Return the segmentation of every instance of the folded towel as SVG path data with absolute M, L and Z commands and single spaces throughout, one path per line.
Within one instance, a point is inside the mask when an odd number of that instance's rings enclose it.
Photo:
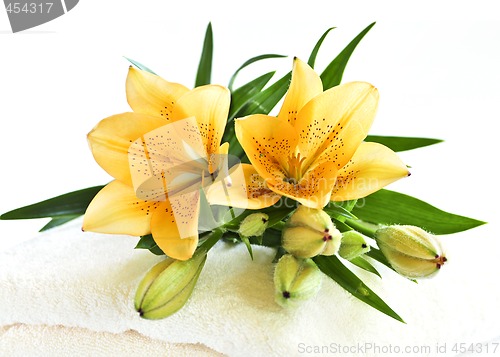
M 122 357 L 153 356 L 167 356 L 189 357 L 196 356 L 205 357 L 224 356 L 200 344 L 171 344 L 146 337 L 134 331 L 128 331 L 118 334 L 106 332 L 98 332 L 76 327 L 39 325 L 16 324 L 8 327 L 0 327 L 0 351 L 3 356 L 15 357 L 38 356 L 62 357 L 73 356 L 118 356 Z
M 142 250 L 133 250 L 138 238 L 80 232 L 81 222 L 77 221 L 44 233 L 0 253 L 0 355 L 68 355 L 68 351 L 97 356 L 144 354 L 149 355 L 183 355 L 183 351 L 190 351 L 191 355 L 268 356 L 316 355 L 320 352 L 345 355 L 378 355 L 390 352 L 411 352 L 417 355 L 434 355 L 445 350 L 453 356 L 455 344 L 488 342 L 500 336 L 499 290 L 495 288 L 496 272 L 483 267 L 480 254 L 471 256 L 470 241 L 472 235 L 466 232 L 443 238 L 450 261 L 435 278 L 414 283 L 403 278 L 375 262 L 384 279 L 352 267 L 366 283 L 402 316 L 406 324 L 396 321 L 357 300 L 325 275 L 320 293 L 296 308 L 284 309 L 273 302 L 273 249 L 254 246 L 254 261 L 250 258 L 244 246 L 220 242 L 210 252 L 193 294 L 182 310 L 166 319 L 155 321 L 142 320 L 133 309 L 134 290 L 146 271 L 162 258 Z M 498 250 L 498 243 L 481 234 L 482 226 L 474 230 L 475 242 Z M 28 352 L 20 353 L 23 344 Z M 51 346 L 42 348 L 43 342 Z

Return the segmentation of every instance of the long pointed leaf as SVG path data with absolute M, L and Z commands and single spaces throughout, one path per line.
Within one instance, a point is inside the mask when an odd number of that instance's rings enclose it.
M 272 85 L 267 88 L 254 96 L 239 110 L 235 117 L 240 117 L 252 114 L 269 114 L 269 113 L 283 97 L 288 89 L 291 77 L 291 72 L 289 72 Z
M 366 254 L 366 255 L 384 265 L 392 270 L 394 270 L 395 271 L 386 258 L 383 254 L 378 248 L 371 246 L 370 245 L 370 249 Z
M 156 75 L 157 74 L 150 69 L 144 65 L 132 59 L 125 57 L 125 59 L 126 59 L 136 67 L 141 70 L 146 71 L 148 72 Z
M 62 225 L 79 217 L 79 215 L 74 215 L 76 216 L 69 216 L 52 218 L 46 225 L 39 230 L 39 232 L 43 232 L 56 227 Z
M 272 71 L 265 74 L 251 81 L 240 87 L 232 92 L 231 97 L 231 104 L 229 114 L 228 122 L 234 119 L 234 115 L 242 108 L 245 103 L 262 90 L 276 72 Z
M 351 212 L 361 220 L 377 224 L 385 224 L 383 225 L 398 224 L 411 225 L 418 226 L 435 234 L 449 234 L 464 231 L 485 224 L 485 222 L 470 218 L 446 212 L 416 198 L 400 193 L 384 189 L 382 189 L 364 198 L 364 204 L 356 206 Z
M 331 201 L 328 205 L 323 208 L 323 209 L 327 214 L 336 219 L 341 220 L 343 220 L 339 218 L 342 217 L 350 219 L 354 219 L 358 218 L 354 215 L 347 209 Z
M 93 197 L 105 186 L 95 186 L 61 195 L 56 197 L 23 207 L 10 211 L 1 215 L 0 219 L 5 220 L 43 218 L 50 217 L 55 218 L 60 217 L 79 216 L 84 214 Z
M 370 142 L 376 142 L 384 145 L 397 152 L 405 151 L 427 146 L 443 142 L 443 140 L 439 139 L 428 138 L 408 137 L 384 136 L 380 136 L 370 135 L 366 137 L 365 141 Z
M 380 277 L 382 276 L 380 274 L 373 265 L 361 256 L 356 257 L 356 258 L 349 260 L 349 262 L 364 270 L 374 274 Z
M 241 65 L 235 72 L 230 79 L 228 86 L 228 87 L 232 92 L 232 88 L 235 80 L 240 71 L 249 65 L 256 62 L 264 59 L 275 58 L 283 58 L 288 56 L 276 54 L 263 54 L 265 55 L 261 55 L 251 58 Z
M 327 275 L 339 284 L 343 288 L 355 297 L 383 313 L 401 322 L 404 322 L 402 318 L 393 310 L 376 294 L 365 284 L 350 270 L 335 256 L 317 256 L 313 259 L 319 268 Z
M 361 40 L 375 24 L 374 22 L 368 26 L 351 41 L 342 51 L 327 67 L 320 76 L 322 80 L 323 84 L 324 90 L 326 90 L 337 85 L 341 83 L 342 77 L 347 64 L 350 57 L 356 47 Z
M 335 27 L 330 27 L 332 28 L 327 29 L 320 38 L 313 49 L 308 60 L 308 63 L 311 68 L 314 68 L 316 58 L 319 50 L 324 40 L 328 34 L 331 30 L 335 29 Z
M 211 23 L 209 23 L 207 27 L 204 42 L 201 56 L 199 64 L 195 83 L 195 87 L 210 84 L 211 80 L 211 76 L 213 55 L 213 36 Z

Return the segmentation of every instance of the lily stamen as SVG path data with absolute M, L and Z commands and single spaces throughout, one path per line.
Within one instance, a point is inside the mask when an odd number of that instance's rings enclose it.
M 304 157 L 301 158 L 301 153 L 291 155 L 288 159 L 288 166 L 289 182 L 296 184 L 302 179 L 302 165 L 306 158 Z

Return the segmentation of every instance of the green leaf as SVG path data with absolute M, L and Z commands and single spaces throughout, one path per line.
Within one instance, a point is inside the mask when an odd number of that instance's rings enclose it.
M 156 255 L 165 255 L 165 254 L 158 246 L 154 240 L 151 234 L 147 235 L 141 237 L 135 248 L 136 249 L 147 249 L 152 253 Z
M 72 217 L 83 215 L 91 201 L 95 196 L 104 186 L 95 186 L 61 195 L 56 197 L 23 207 L 10 211 L 1 215 L 0 219 L 4 220 L 23 219 L 44 218 L 49 217 L 53 218 Z
M 343 288 L 355 297 L 383 313 L 401 322 L 404 322 L 402 318 L 395 312 L 377 295 L 365 284 L 350 270 L 335 256 L 317 256 L 313 258 L 320 270 L 339 284 Z
M 381 276 L 374 266 L 369 262 L 361 256 L 356 257 L 356 258 L 349 260 L 349 262 L 364 270 L 374 274 L 380 277 L 382 277 Z
M 242 236 L 240 236 L 242 241 L 245 245 L 252 260 L 254 260 L 253 251 L 248 237 Z
M 283 58 L 288 56 L 276 54 L 263 54 L 265 55 L 261 55 L 251 58 L 241 65 L 235 72 L 230 79 L 228 86 L 229 90 L 232 91 L 232 88 L 235 80 L 239 72 L 246 67 L 251 64 L 264 59 L 275 58 Z
M 382 136 L 368 135 L 365 140 L 367 142 L 376 142 L 384 145 L 397 152 L 405 151 L 427 146 L 443 142 L 443 140 L 439 139 L 428 138 L 408 137 Z
M 331 30 L 335 29 L 335 27 L 331 27 L 325 31 L 316 44 L 311 53 L 307 63 L 312 68 L 314 68 L 316 58 L 319 50 L 324 40 L 328 34 Z
M 157 74 L 150 69 L 144 65 L 136 61 L 126 57 L 123 57 L 126 59 L 136 67 L 141 70 L 146 71 L 155 75 Z
M 342 207 L 348 211 L 351 212 L 355 205 L 356 205 L 357 201 L 357 199 L 353 199 L 355 200 L 349 200 L 345 201 L 335 202 L 335 204 Z
M 232 121 L 235 117 L 235 114 L 242 108 L 244 104 L 248 101 L 254 96 L 260 92 L 273 76 L 275 72 L 268 72 L 233 91 L 231 95 L 231 103 L 228 122 Z M 234 126 L 228 126 L 225 128 L 233 128 L 232 132 L 234 136 Z
M 74 215 L 76 216 L 72 216 L 60 217 L 52 218 L 46 225 L 39 230 L 39 232 L 47 231 L 48 230 L 64 224 L 75 219 L 79 217 L 81 215 Z
M 323 209 L 327 214 L 339 220 L 342 220 L 341 217 L 351 219 L 356 219 L 358 218 L 354 215 L 347 209 L 340 205 L 335 203 L 336 202 L 330 202 L 330 203 L 326 205 Z
M 272 110 L 285 94 L 289 86 L 291 77 L 291 72 L 289 72 L 276 82 L 263 91 L 260 92 L 251 98 L 238 112 L 234 117 L 241 117 L 252 114 L 268 114 Z
M 356 47 L 361 40 L 375 24 L 374 22 L 368 26 L 353 39 L 342 51 L 327 67 L 320 76 L 322 80 L 324 90 L 331 88 L 341 83 L 342 77 L 347 64 L 350 57 Z
M 209 23 L 207 27 L 204 42 L 201 56 L 199 64 L 195 84 L 195 88 L 203 85 L 210 84 L 211 80 L 211 76 L 213 55 L 213 36 L 211 23 Z
M 370 249 L 366 254 L 366 255 L 384 265 L 394 271 L 395 271 L 386 258 L 383 254 L 378 248 L 371 246 L 370 245 Z
M 388 225 L 395 224 L 412 225 L 417 226 L 436 234 L 449 234 L 464 231 L 485 224 L 485 222 L 470 218 L 446 212 L 416 198 L 397 192 L 382 189 L 366 197 L 363 205 L 357 205 L 352 211 L 359 219 L 376 224 L 381 224 Z

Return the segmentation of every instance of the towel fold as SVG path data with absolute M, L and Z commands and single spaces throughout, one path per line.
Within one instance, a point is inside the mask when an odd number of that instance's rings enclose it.
M 12 341 L 23 339 L 29 355 L 57 355 L 76 346 L 97 356 L 122 355 L 122 351 L 142 352 L 146 355 L 158 355 L 158 351 L 174 351 L 166 354 L 182 355 L 183 351 L 192 351 L 192 355 L 271 356 L 318 355 L 319 351 L 323 353 L 370 356 L 389 349 L 415 353 L 415 355 L 436 355 L 438 346 L 445 346 L 447 354 L 453 355 L 453 344 L 487 342 L 500 336 L 499 290 L 495 287 L 496 272 L 480 266 L 481 260 L 471 259 L 468 232 L 444 237 L 450 261 L 435 278 L 414 283 L 399 276 L 376 262 L 372 263 L 382 272 L 383 279 L 348 265 L 405 320 L 406 324 L 396 321 L 357 300 L 325 275 L 320 293 L 296 308 L 284 309 L 273 302 L 273 249 L 254 246 L 254 261 L 250 258 L 244 246 L 220 242 L 210 252 L 193 294 L 182 310 L 166 319 L 155 321 L 142 320 L 133 309 L 133 299 L 137 285 L 149 268 L 162 259 L 146 251 L 133 249 L 138 241 L 136 237 L 82 233 L 78 221 L 41 234 L 30 240 L 0 253 L 0 354 L 21 355 L 19 346 Z M 42 339 L 52 341 L 50 353 L 37 347 Z M 476 238 L 476 243 L 499 244 L 484 238 Z M 474 236 L 480 237 L 481 226 Z
M 3 355 L 11 357 L 42 356 L 58 357 L 77 356 L 115 356 L 126 357 L 149 356 L 166 356 L 189 357 L 195 356 L 204 357 L 217 357 L 224 356 L 200 344 L 172 344 L 146 337 L 132 330 L 117 334 L 106 332 L 97 332 L 82 328 L 70 327 L 58 325 L 57 326 L 16 324 L 11 326 L 0 327 L 0 351 Z

